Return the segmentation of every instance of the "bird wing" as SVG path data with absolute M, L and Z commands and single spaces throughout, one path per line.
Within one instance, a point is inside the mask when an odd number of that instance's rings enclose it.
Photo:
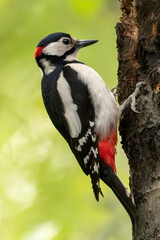
M 87 86 L 78 75 L 77 71 L 71 67 L 71 62 L 55 73 L 55 71 L 42 80 L 42 93 L 45 106 L 48 113 L 53 123 L 57 129 L 66 140 L 85 174 L 90 175 L 92 183 L 93 191 L 97 200 L 99 199 L 99 192 L 102 193 L 99 184 L 99 166 L 100 168 L 99 160 L 98 139 L 97 135 L 95 131 L 95 113 L 91 98 L 91 94 L 90 90 Z M 78 65 L 83 63 L 77 63 L 77 68 Z
M 88 175 L 89 174 L 91 178 L 93 190 L 96 198 L 98 201 L 99 193 L 101 190 L 99 184 L 99 168 L 100 166 L 99 161 L 98 138 L 95 132 L 95 113 L 91 98 L 91 94 L 86 84 L 84 84 L 78 74 L 78 70 L 73 70 L 71 66 L 73 64 L 69 64 L 64 67 L 61 75 L 62 79 L 57 81 L 57 87 L 59 91 L 60 97 L 65 92 L 66 95 L 66 89 L 69 94 L 71 99 L 69 103 L 67 103 L 69 96 L 67 96 L 64 104 L 64 108 L 66 111 L 64 114 L 65 119 L 67 119 L 70 134 L 69 143 L 71 149 L 79 163 L 84 172 Z M 63 83 L 63 88 L 61 85 L 61 92 L 60 89 L 60 81 L 64 82 Z M 77 68 L 78 65 L 83 63 L 77 63 Z

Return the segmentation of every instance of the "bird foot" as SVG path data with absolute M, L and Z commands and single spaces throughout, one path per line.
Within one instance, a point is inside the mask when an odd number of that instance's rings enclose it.
M 129 103 L 131 106 L 132 111 L 136 112 L 134 113 L 139 113 L 141 112 L 137 111 L 136 106 L 136 98 L 140 91 L 140 89 L 142 85 L 146 85 L 147 84 L 143 81 L 139 82 L 136 84 L 136 87 L 133 93 L 125 100 L 123 104 L 119 106 L 120 114 L 121 115 L 123 111 L 126 107 L 126 105 L 127 107 Z
M 115 99 L 116 99 L 117 95 L 117 87 L 115 87 L 111 89 L 111 91 Z

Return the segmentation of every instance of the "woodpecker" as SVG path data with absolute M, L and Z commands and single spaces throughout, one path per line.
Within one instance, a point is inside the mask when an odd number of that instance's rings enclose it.
M 116 173 L 115 160 L 117 137 L 117 123 L 119 119 L 120 112 L 112 92 L 107 87 L 105 83 L 97 72 L 93 69 L 77 59 L 77 53 L 82 48 L 93 44 L 97 42 L 97 40 L 77 40 L 69 34 L 58 32 L 49 35 L 42 39 L 37 46 L 34 55 L 36 61 L 42 72 L 42 81 L 41 83 L 42 95 L 45 107 L 52 122 L 56 128 L 68 143 L 70 148 L 82 169 L 86 175 L 90 175 L 94 194 L 97 201 L 99 200 L 99 194 L 103 195 L 100 186 L 100 178 L 101 166 L 106 166 L 111 168 Z

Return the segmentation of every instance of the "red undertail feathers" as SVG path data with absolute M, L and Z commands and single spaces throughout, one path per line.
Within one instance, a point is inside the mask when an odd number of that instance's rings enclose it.
M 111 166 L 114 171 L 116 172 L 115 159 L 116 149 L 115 145 L 116 147 L 117 141 L 117 129 L 116 129 L 112 131 L 108 138 L 101 141 L 100 140 L 98 144 L 99 146 L 99 155 L 107 165 Z

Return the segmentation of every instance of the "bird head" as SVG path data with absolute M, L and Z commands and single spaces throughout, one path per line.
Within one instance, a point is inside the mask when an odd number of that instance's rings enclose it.
M 65 33 L 57 32 L 58 33 L 53 33 L 47 36 L 40 41 L 37 46 L 35 51 L 34 56 L 38 64 L 42 69 L 44 67 L 41 65 L 46 65 L 46 60 L 47 62 L 47 66 L 50 65 L 55 65 L 62 62 L 63 61 L 72 61 L 76 59 L 77 54 L 80 49 L 86 46 L 88 46 L 97 42 L 97 40 L 78 40 L 73 37 L 70 35 Z

